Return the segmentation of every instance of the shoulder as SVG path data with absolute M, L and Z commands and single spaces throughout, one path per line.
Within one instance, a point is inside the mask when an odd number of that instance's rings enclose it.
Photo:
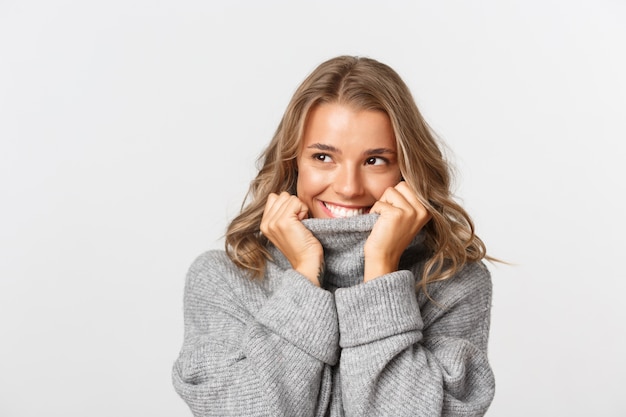
M 236 267 L 228 257 L 224 251 L 220 250 L 211 250 L 203 253 L 196 257 L 189 268 L 187 275 L 187 285 L 193 285 L 201 281 L 214 280 L 219 276 L 225 274 L 231 274 L 236 273 Z
M 454 287 L 461 295 L 460 296 L 478 293 L 491 293 L 492 287 L 491 275 L 486 265 L 482 261 L 465 264 L 453 277 L 450 278 L 450 285 Z
M 223 309 L 248 309 L 267 297 L 268 278 L 255 279 L 246 271 L 236 266 L 223 250 L 212 250 L 203 253 L 195 259 L 188 270 L 185 287 L 185 300 L 186 304 L 198 306 L 218 306 Z
M 223 250 L 211 250 L 203 253 L 196 257 L 189 268 L 188 275 L 192 276 L 205 275 L 215 272 L 232 273 L 241 272 L 228 257 Z
M 481 262 L 465 264 L 455 275 L 445 280 L 432 283 L 427 286 L 428 296 L 421 291 L 418 298 L 422 312 L 425 330 L 425 340 L 437 340 L 441 336 L 467 339 L 477 346 L 486 349 L 490 324 L 492 285 L 490 273 L 486 266 Z
M 478 310 L 488 310 L 491 304 L 492 290 L 492 284 L 491 275 L 486 265 L 482 262 L 473 262 L 464 265 L 455 275 L 444 280 L 431 283 L 427 285 L 427 292 L 431 299 L 439 306 L 438 310 L 445 310 L 453 308 L 460 304 L 464 304 Z M 420 298 L 424 304 L 430 301 L 428 297 L 420 290 Z
M 247 273 L 242 269 L 237 267 L 230 259 L 223 250 L 210 250 L 199 255 L 192 263 L 188 270 L 185 287 L 185 294 L 202 294 L 213 295 L 221 293 L 231 293 L 234 288 L 244 285 L 249 285 L 253 281 Z
M 438 292 L 444 292 L 450 297 L 454 298 L 458 297 L 462 298 L 467 295 L 477 292 L 490 291 L 492 286 L 491 279 L 491 275 L 486 265 L 482 262 L 474 262 L 463 265 L 454 275 L 444 280 L 429 284 Z

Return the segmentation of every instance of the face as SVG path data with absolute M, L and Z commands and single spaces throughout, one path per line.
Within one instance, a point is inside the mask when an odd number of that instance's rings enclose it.
M 298 172 L 297 195 L 309 208 L 310 216 L 316 218 L 338 218 L 366 214 L 387 188 L 395 186 L 401 178 L 395 138 L 389 117 L 384 112 L 364 110 L 354 110 L 349 106 L 338 104 L 322 104 L 311 109 L 304 130 L 300 152 L 297 159 Z

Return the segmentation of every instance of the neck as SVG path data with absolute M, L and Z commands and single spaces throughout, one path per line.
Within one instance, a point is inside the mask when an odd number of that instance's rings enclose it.
M 347 218 L 335 219 L 307 219 L 302 222 L 320 242 L 324 248 L 325 270 L 323 281 L 324 288 L 331 290 L 342 287 L 353 286 L 363 282 L 364 264 L 364 245 L 379 215 L 374 213 Z M 290 268 L 289 263 L 280 252 L 272 245 L 270 250 L 276 263 L 283 268 Z M 423 234 L 418 234 L 409 247 L 411 253 L 422 248 Z

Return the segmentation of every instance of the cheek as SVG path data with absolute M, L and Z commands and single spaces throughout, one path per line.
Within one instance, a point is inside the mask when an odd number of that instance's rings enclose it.
M 395 187 L 400 181 L 401 176 L 393 174 L 393 175 L 386 176 L 383 178 L 372 178 L 370 182 L 368 188 L 369 192 L 376 200 L 380 199 L 385 191 L 390 187 Z
M 318 171 L 312 170 L 307 167 L 303 167 L 299 170 L 297 184 L 297 196 L 302 199 L 311 198 L 320 193 L 325 187 L 325 176 Z

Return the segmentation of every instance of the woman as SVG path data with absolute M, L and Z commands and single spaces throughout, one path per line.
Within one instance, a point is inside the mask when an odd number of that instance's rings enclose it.
M 494 395 L 494 379 L 487 358 L 491 295 L 490 275 L 480 260 L 486 257 L 484 244 L 475 234 L 470 217 L 451 197 L 448 167 L 429 128 L 421 116 L 406 85 L 390 67 L 371 59 L 341 56 L 320 64 L 296 91 L 273 138 L 260 160 L 261 169 L 249 188 L 248 203 L 228 227 L 225 251 L 211 251 L 199 257 L 189 269 L 185 291 L 185 334 L 183 348 L 173 370 L 174 386 L 196 416 L 449 416 L 484 415 Z

